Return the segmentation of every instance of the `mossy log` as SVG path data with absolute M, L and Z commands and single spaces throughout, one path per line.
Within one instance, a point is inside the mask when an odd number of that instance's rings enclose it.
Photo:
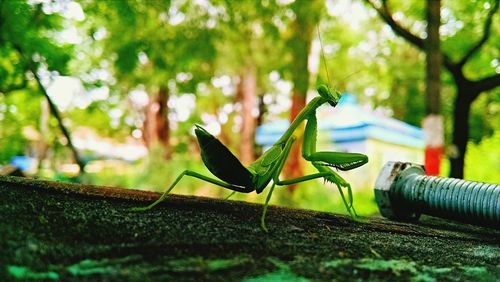
M 362 218 L 359 222 L 341 215 L 271 206 L 268 211 L 267 221 L 269 232 L 265 234 L 259 227 L 262 206 L 243 202 L 173 195 L 160 205 L 147 212 L 130 212 L 129 208 L 143 205 L 158 197 L 157 193 L 116 188 L 72 184 L 13 177 L 0 177 L 0 274 L 1 280 L 19 280 L 135 281 L 139 280 L 182 281 L 212 280 L 217 281 L 297 281 L 410 280 L 424 281 L 443 280 L 463 280 L 498 281 L 500 277 L 500 231 L 490 228 L 478 227 L 424 216 L 418 223 L 391 222 L 380 217 Z

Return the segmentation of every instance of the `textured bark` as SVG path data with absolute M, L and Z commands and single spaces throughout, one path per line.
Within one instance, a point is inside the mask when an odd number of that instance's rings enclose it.
M 256 281 L 381 281 L 497 281 L 500 274 L 498 263 L 500 259 L 500 232 L 496 229 L 479 227 L 424 216 L 419 222 L 414 224 L 388 221 L 377 216 L 356 221 L 340 215 L 270 206 L 267 213 L 268 234 L 259 229 L 262 206 L 243 202 L 173 195 L 162 204 L 147 212 L 130 212 L 131 207 L 142 206 L 157 198 L 160 194 L 143 191 L 86 185 L 79 185 L 11 177 L 0 177 L 0 256 L 0 277 L 5 281 L 240 281 L 252 278 Z
M 237 88 L 237 98 L 240 103 L 241 107 L 240 115 L 242 119 L 241 130 L 240 135 L 239 156 L 240 161 L 245 165 L 251 164 L 254 160 L 254 144 L 256 125 L 256 117 L 252 114 L 256 108 L 257 101 L 256 98 L 256 71 L 254 67 L 248 66 L 240 77 L 240 81 Z

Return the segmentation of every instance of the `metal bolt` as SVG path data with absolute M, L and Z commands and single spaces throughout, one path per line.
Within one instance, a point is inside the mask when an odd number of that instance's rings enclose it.
M 500 185 L 449 178 L 444 178 L 432 176 L 426 176 L 423 166 L 411 163 L 395 162 L 387 162 L 378 177 L 375 186 L 375 197 L 382 215 L 390 219 L 407 221 L 418 220 L 421 213 L 444 218 L 449 218 L 479 225 L 500 226 Z

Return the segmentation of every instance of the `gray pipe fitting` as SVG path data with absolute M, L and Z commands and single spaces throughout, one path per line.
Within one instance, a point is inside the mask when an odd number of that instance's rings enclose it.
M 444 178 L 432 176 L 426 176 L 423 166 L 411 163 L 397 162 L 388 162 L 380 172 L 375 185 L 375 197 L 381 214 L 386 218 L 403 221 L 417 221 L 421 213 L 444 218 L 449 218 L 474 224 L 492 226 L 500 226 L 500 185 L 449 178 Z

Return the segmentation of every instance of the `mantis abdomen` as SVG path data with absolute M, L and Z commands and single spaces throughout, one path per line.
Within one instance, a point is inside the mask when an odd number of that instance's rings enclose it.
M 217 139 L 204 129 L 198 126 L 197 125 L 195 131 L 200 147 L 202 160 L 209 171 L 220 179 L 230 184 L 236 185 L 248 188 L 254 188 L 253 181 L 253 176 L 227 148 Z

